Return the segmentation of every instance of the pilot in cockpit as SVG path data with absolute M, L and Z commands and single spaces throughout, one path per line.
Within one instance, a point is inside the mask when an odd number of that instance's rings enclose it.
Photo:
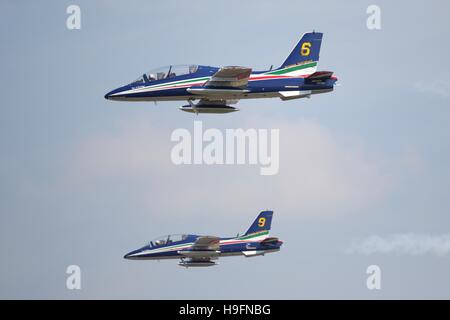
M 195 65 L 190 65 L 189 68 L 189 74 L 195 73 L 196 72 L 198 67 Z
M 165 78 L 165 73 L 163 72 L 158 72 L 157 75 L 157 80 L 160 80 Z

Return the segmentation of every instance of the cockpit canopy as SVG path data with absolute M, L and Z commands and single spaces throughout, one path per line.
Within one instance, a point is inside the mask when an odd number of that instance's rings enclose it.
M 170 65 L 151 70 L 132 82 L 132 84 L 144 84 L 142 83 L 158 80 L 160 80 L 177 76 L 196 73 L 198 69 L 198 65 Z
M 185 240 L 188 236 L 189 235 L 183 234 L 174 234 L 172 235 L 167 235 L 156 238 L 150 241 L 148 244 L 151 247 L 156 247 L 166 245 L 168 245 L 174 242 L 177 242 Z

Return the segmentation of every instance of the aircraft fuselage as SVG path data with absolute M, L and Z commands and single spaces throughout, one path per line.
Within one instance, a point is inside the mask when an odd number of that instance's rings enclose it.
M 171 101 L 205 99 L 232 100 L 279 97 L 289 99 L 289 97 L 296 98 L 307 97 L 313 94 L 328 92 L 333 90 L 334 84 L 337 79 L 333 77 L 319 83 L 308 83 L 305 79 L 308 74 L 305 71 L 305 76 L 300 75 L 290 76 L 290 69 L 281 70 L 254 72 L 250 75 L 247 86 L 243 89 L 231 88 L 217 88 L 217 94 L 214 94 L 213 89 L 208 89 L 208 94 L 202 94 L 203 86 L 220 68 L 215 67 L 203 66 L 199 66 L 196 73 L 155 80 L 141 83 L 132 83 L 113 90 L 105 95 L 105 99 L 123 101 Z M 301 66 L 293 66 L 297 72 L 299 67 L 306 69 L 316 63 L 312 63 Z M 296 94 L 283 96 L 284 92 L 290 92 Z
M 261 244 L 261 241 L 268 237 L 264 235 L 256 235 L 251 238 L 245 239 L 245 237 L 229 238 L 221 238 L 218 250 L 201 250 L 202 255 L 209 255 L 213 258 L 241 255 L 250 256 L 263 255 L 266 253 L 278 252 L 283 242 L 279 240 L 275 242 L 266 244 Z M 195 256 L 196 251 L 189 250 L 199 236 L 197 235 L 188 235 L 188 237 L 183 241 L 174 242 L 160 247 L 156 246 L 148 245 L 136 250 L 130 252 L 124 256 L 125 259 L 136 260 L 150 260 L 171 259 L 190 258 Z

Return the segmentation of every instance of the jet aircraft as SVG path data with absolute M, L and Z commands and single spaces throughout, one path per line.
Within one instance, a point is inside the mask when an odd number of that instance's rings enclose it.
M 127 253 L 124 257 L 125 259 L 140 260 L 180 259 L 179 265 L 185 267 L 206 267 L 218 264 L 214 260 L 226 256 L 236 256 L 241 255 L 248 257 L 261 256 L 265 254 L 279 251 L 283 242 L 275 237 L 269 237 L 269 233 L 271 226 L 273 211 L 263 211 L 258 215 L 256 219 L 244 235 L 227 238 L 221 238 L 214 236 L 205 236 L 190 234 L 181 234 L 158 237 L 139 249 Z
M 181 111 L 195 113 L 227 113 L 240 110 L 229 105 L 237 103 L 240 99 L 271 98 L 277 97 L 286 100 L 302 98 L 310 98 L 311 95 L 329 92 L 333 91 L 337 78 L 329 71 L 316 71 L 323 34 L 318 32 L 311 32 L 304 34 L 289 56 L 278 68 L 264 71 L 253 71 L 250 67 L 234 66 L 215 67 L 202 65 L 172 65 L 153 70 L 145 73 L 133 82 L 113 90 L 106 94 L 105 98 L 110 100 L 129 101 L 187 101 L 188 105 L 180 106 Z

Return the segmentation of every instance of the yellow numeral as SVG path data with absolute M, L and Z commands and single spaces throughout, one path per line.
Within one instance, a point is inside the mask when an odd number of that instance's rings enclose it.
M 306 42 L 302 44 L 300 52 L 302 56 L 309 56 L 310 54 L 311 43 L 310 42 Z
M 258 221 L 258 225 L 259 227 L 263 227 L 265 225 L 266 219 L 263 217 L 261 217 Z

